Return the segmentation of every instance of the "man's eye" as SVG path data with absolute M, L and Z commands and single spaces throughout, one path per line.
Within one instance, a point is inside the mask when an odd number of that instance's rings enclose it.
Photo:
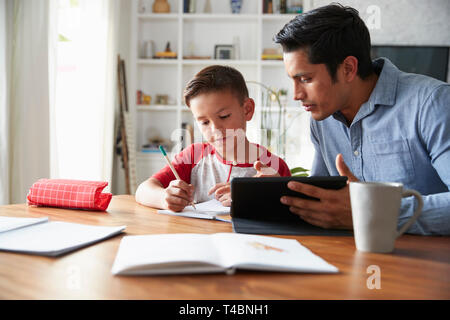
M 231 114 L 227 114 L 229 115 L 219 116 L 220 119 L 224 119 L 228 118 Z
M 312 78 L 302 78 L 301 77 L 300 82 L 305 83 L 309 82 L 311 79 Z

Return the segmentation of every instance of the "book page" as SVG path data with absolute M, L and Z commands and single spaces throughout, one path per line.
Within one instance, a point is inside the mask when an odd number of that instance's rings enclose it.
M 221 261 L 216 247 L 214 247 L 209 234 L 162 234 L 158 235 L 149 235 L 127 236 L 122 239 L 114 263 L 112 270 L 113 274 L 133 275 L 142 274 L 192 273 L 195 272 L 216 272 L 223 269 L 220 265 Z
M 196 209 L 193 208 L 193 206 L 187 206 L 180 212 L 176 212 L 169 210 L 158 210 L 158 213 L 163 214 L 167 214 L 172 215 L 189 217 L 196 218 L 211 219 L 215 219 L 217 215 L 224 215 L 230 213 L 230 207 L 226 207 L 221 204 L 221 202 L 215 199 L 213 199 L 208 201 L 195 204 Z
M 56 256 L 104 239 L 122 232 L 126 226 L 113 227 L 95 226 L 61 222 L 49 222 L 34 225 L 27 227 L 14 230 L 7 232 L 0 233 L 0 250 L 28 253 L 51 256 Z
M 8 217 L 0 216 L 0 233 L 3 232 L 10 231 L 16 229 L 41 223 L 48 222 L 48 217 L 40 218 L 30 218 L 12 217 Z
M 303 246 L 296 240 L 265 236 L 229 233 L 219 233 L 213 235 L 213 241 L 221 252 L 224 266 L 229 267 L 235 267 L 245 269 L 251 269 L 279 271 L 318 272 L 338 272 L 338 269 L 319 257 Z

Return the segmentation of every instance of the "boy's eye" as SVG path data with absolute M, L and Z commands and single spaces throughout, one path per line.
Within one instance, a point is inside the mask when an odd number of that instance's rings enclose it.
M 226 114 L 228 115 L 219 116 L 220 119 L 225 119 L 229 117 L 230 117 L 231 114 Z
M 203 121 L 202 120 L 201 125 L 208 125 L 209 123 L 209 121 Z

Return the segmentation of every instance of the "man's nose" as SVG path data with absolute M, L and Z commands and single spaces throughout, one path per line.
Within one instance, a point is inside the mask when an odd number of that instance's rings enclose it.
M 306 98 L 306 93 L 304 89 L 299 85 L 295 85 L 294 90 L 294 100 L 305 100 Z

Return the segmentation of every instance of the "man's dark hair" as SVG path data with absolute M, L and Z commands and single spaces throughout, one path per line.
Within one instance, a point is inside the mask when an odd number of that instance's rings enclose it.
M 221 91 L 228 90 L 238 98 L 240 104 L 243 104 L 245 99 L 249 96 L 247 87 L 244 79 L 241 73 L 237 70 L 229 66 L 213 65 L 203 69 L 195 75 L 193 79 L 189 81 L 184 91 L 184 97 L 186 105 L 190 108 L 190 100 L 200 94 Z
M 315 64 L 325 64 L 333 81 L 336 81 L 336 72 L 338 67 L 347 56 L 353 56 L 357 58 L 358 62 L 358 69 L 357 73 L 360 78 L 364 79 L 373 73 L 373 70 L 370 53 L 371 45 L 370 34 L 363 20 L 360 18 L 357 10 L 350 7 L 345 7 L 340 4 L 334 3 L 329 5 L 317 8 L 306 13 L 297 16 L 284 26 L 280 32 L 274 37 L 274 41 L 282 45 L 284 52 L 290 52 L 302 49 L 306 51 L 310 63 Z

